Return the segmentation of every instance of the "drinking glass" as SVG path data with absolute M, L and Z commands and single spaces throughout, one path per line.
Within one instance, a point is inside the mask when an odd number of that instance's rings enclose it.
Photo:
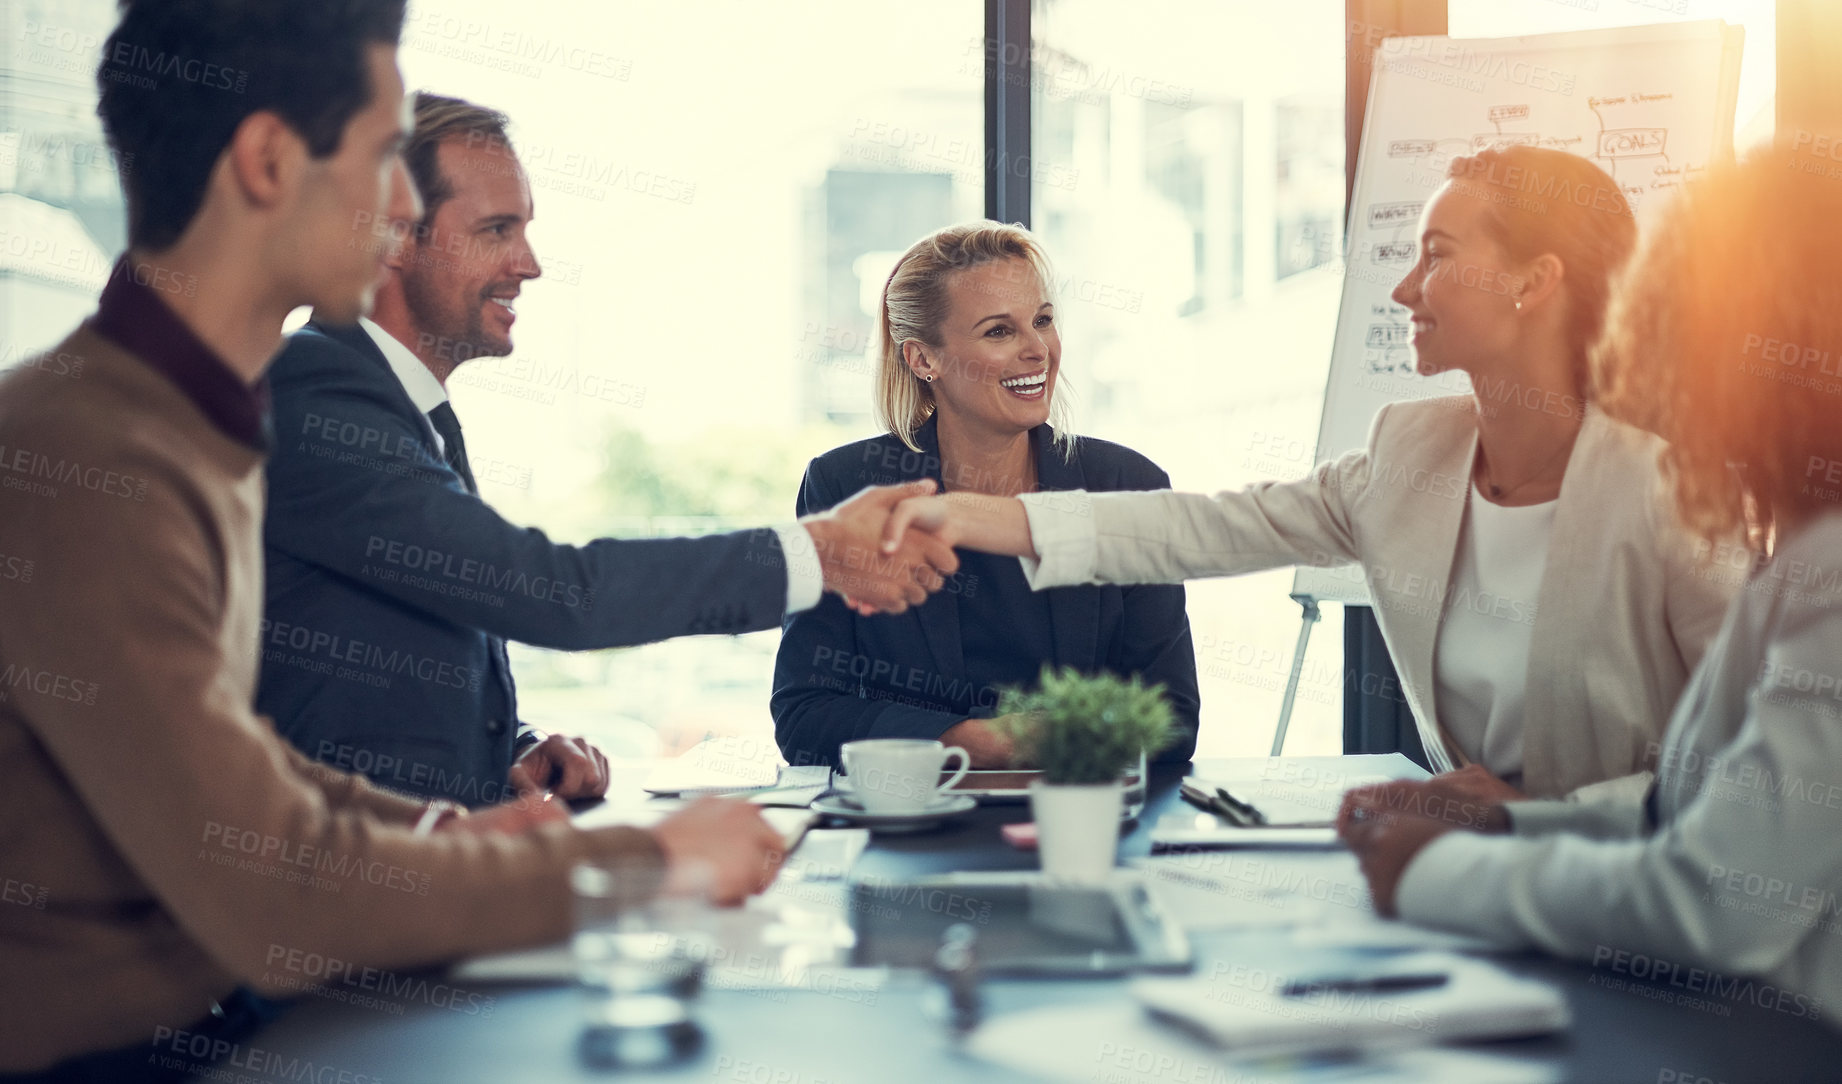
M 592 1063 L 612 1065 L 657 1064 L 677 1060 L 697 1050 L 702 1033 L 693 1012 L 714 941 L 708 870 L 678 867 L 667 877 L 664 871 L 593 861 L 577 864 L 570 875 L 575 917 L 573 955 L 585 1016 L 581 1053 Z

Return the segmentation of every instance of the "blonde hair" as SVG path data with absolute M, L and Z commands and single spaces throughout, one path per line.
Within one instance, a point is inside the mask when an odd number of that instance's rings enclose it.
M 896 263 L 883 290 L 876 321 L 881 357 L 877 372 L 876 413 L 880 423 L 912 449 L 920 451 L 914 435 L 938 409 L 932 388 L 910 370 L 903 358 L 902 345 L 911 340 L 939 349 L 941 328 L 950 307 L 949 286 L 953 274 L 992 262 L 1021 258 L 1031 268 L 1046 295 L 1053 296 L 1054 278 L 1046 253 L 1033 234 L 1020 225 L 978 220 L 942 228 L 916 242 Z M 1067 412 L 1058 377 L 1057 392 L 1050 405 L 1050 421 L 1056 431 L 1056 444 L 1065 457 L 1073 454 L 1073 434 L 1067 429 Z
M 1842 348 L 1842 268 L 1829 225 L 1842 221 L 1842 183 L 1806 172 L 1786 153 L 1768 152 L 1739 165 L 1718 165 L 1685 187 L 1646 233 L 1613 298 L 1604 337 L 1592 356 L 1605 412 L 1655 433 L 1669 442 L 1664 456 L 1681 519 L 1707 537 L 1740 536 L 1757 552 L 1766 552 L 1782 514 L 1814 515 L 1842 507 L 1828 477 L 1831 465 L 1842 462 L 1842 380 L 1835 379 Z

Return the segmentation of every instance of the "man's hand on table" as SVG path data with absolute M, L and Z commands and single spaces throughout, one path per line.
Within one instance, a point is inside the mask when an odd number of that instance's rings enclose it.
M 758 807 L 742 801 L 706 797 L 679 811 L 650 829 L 664 850 L 668 865 L 667 889 L 692 887 L 699 878 L 708 877 L 711 902 L 726 905 L 738 904 L 748 896 L 765 890 L 775 879 L 784 856 L 784 840 L 764 819 Z
M 841 595 L 852 609 L 861 614 L 904 612 L 909 606 L 921 604 L 958 569 L 958 560 L 949 544 L 922 530 L 908 532 L 893 552 L 885 551 L 882 542 L 885 525 L 895 506 L 904 499 L 934 492 L 931 478 L 895 486 L 868 487 L 830 511 L 801 520 L 813 540 L 822 568 L 825 589 Z
M 608 762 L 604 754 L 585 740 L 552 734 L 524 749 L 518 756 L 508 775 L 508 781 L 517 795 L 540 795 L 547 790 L 561 799 L 595 798 L 605 795 L 610 777 Z

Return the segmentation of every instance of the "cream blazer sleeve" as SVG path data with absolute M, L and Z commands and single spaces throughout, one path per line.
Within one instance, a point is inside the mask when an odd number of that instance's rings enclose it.
M 1027 494 L 1022 497 L 1039 560 L 1021 562 L 1032 589 L 1079 584 L 1179 583 L 1188 579 L 1239 574 L 1294 565 L 1329 566 L 1361 561 L 1352 513 L 1370 483 L 1371 450 L 1388 408 L 1382 408 L 1372 425 L 1369 446 L 1318 465 L 1306 478 L 1289 482 L 1268 482 L 1210 495 L 1171 491 L 1088 493 L 1079 491 Z

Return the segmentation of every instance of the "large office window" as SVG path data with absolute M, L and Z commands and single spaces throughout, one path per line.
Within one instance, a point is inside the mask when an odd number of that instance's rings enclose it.
M 94 114 L 96 95 L 93 73 L 115 12 L 109 0 L 17 0 L 0 5 L 0 337 L 0 367 L 57 341 L 90 312 L 125 236 L 125 219 L 113 160 Z
M 509 516 L 565 539 L 693 533 L 790 519 L 806 460 L 830 448 L 871 434 L 872 312 L 893 260 L 923 232 L 982 212 L 983 13 L 979 0 L 811 0 L 792 7 L 731 0 L 691 5 L 617 4 L 526 5 L 515 12 L 482 0 L 421 0 L 413 5 L 401 57 L 408 85 L 466 97 L 506 111 L 535 190 L 534 244 L 547 274 L 525 288 L 512 358 L 469 362 L 451 382 L 485 497 Z M 749 734 L 772 748 L 767 702 L 778 632 L 735 637 L 701 637 L 625 650 L 570 653 L 513 648 L 526 721 L 598 736 L 612 753 L 676 752 L 711 734 Z
M 533 238 L 546 275 L 524 293 L 514 357 L 471 361 L 451 381 L 485 496 L 507 515 L 563 539 L 689 533 L 788 519 L 807 458 L 870 433 L 876 295 L 896 255 L 923 232 L 982 213 L 985 165 L 983 0 L 810 0 L 788 7 L 728 0 L 692 5 L 502 5 L 479 0 L 416 0 L 400 54 L 409 86 L 463 96 L 508 112 L 538 203 Z M 1340 287 L 1344 165 L 1344 0 L 1261 5 L 1204 0 L 1032 0 L 1030 214 L 1060 272 L 1065 378 L 1078 431 L 1131 445 L 1164 465 L 1179 488 L 1212 490 L 1299 476 L 1310 469 Z M 15 0 L 0 11 L 0 366 L 56 339 L 89 309 L 124 232 L 120 197 L 94 115 L 93 65 L 116 13 L 113 0 Z M 619 755 L 677 751 L 712 733 L 770 737 L 767 703 L 776 632 L 580 654 L 514 649 L 526 718 L 594 736 Z M 1201 755 L 1263 754 L 1270 740 L 1300 618 L 1288 570 L 1189 586 L 1204 709 Z M 1452 34 L 1488 36 L 1719 17 L 1747 27 L 1735 140 L 1743 148 L 1770 140 L 1774 78 L 1773 0 L 1596 0 L 1590 3 L 1450 0 Z M 1330 606 L 1307 660 L 1287 752 L 1339 752 L 1342 694 L 1341 609 Z
M 1065 389 L 1074 391 L 1078 431 L 1128 444 L 1162 464 L 1178 488 L 1209 491 L 1304 475 L 1311 465 L 1339 298 L 1344 194 L 1343 0 L 1253 6 L 1205 0 L 1153 0 L 1125 11 L 1107 0 L 1046 0 L 1035 5 L 1032 217 L 1062 278 Z M 1262 755 L 1271 742 L 1300 620 L 1288 570 L 1189 585 L 1189 602 L 1203 708 L 1198 755 Z M 1341 752 L 1340 612 L 1332 606 L 1314 636 L 1286 748 L 1296 754 Z

